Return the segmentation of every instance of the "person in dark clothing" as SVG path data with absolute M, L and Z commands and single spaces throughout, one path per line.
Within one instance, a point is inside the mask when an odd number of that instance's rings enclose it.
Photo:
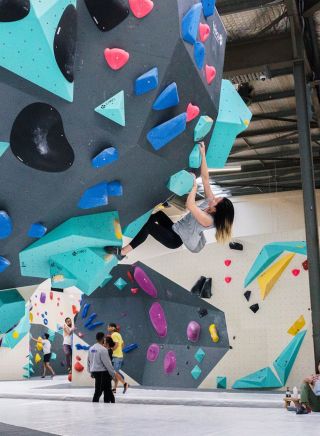
M 113 350 L 115 346 L 115 343 L 111 337 L 112 336 L 106 336 L 104 340 L 104 345 L 107 349 L 109 354 L 110 359 L 112 362 L 113 354 Z M 118 374 L 120 378 L 118 378 L 123 385 L 123 394 L 126 392 L 129 387 L 129 385 L 124 379 L 118 371 L 117 375 Z M 116 389 L 112 389 L 112 393 L 116 393 Z

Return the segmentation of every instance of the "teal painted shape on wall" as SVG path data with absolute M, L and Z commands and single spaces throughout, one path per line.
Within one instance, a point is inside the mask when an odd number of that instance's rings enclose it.
M 3 336 L 2 344 L 1 346 L 3 347 L 14 348 L 28 333 L 29 335 L 30 327 L 29 312 L 26 312 L 22 319 L 20 321 L 16 328 L 15 328 Z
M 94 214 L 71 218 L 60 225 L 48 233 L 40 239 L 25 249 L 20 254 L 20 266 L 22 275 L 43 278 L 48 278 L 51 276 L 49 260 L 52 256 L 83 248 L 101 248 L 105 246 L 122 246 L 122 239 L 119 232 L 119 217 L 117 212 L 104 212 L 106 213 Z
M 143 215 L 139 217 L 135 220 L 128 224 L 123 230 L 123 235 L 130 238 L 134 238 L 148 220 L 151 215 L 153 210 L 150 210 Z
M 285 385 L 292 369 L 307 331 L 305 330 L 298 333 L 290 342 L 287 346 L 276 359 L 273 363 L 273 365 L 283 385 Z
M 285 241 L 283 242 L 276 242 L 265 245 L 260 252 L 248 273 L 244 281 L 244 286 L 246 287 L 262 273 L 272 262 L 284 252 L 286 251 L 294 253 L 306 255 L 306 241 Z
M 29 13 L 24 19 L 14 22 L 0 22 L 0 29 L 1 53 L 0 62 L 0 66 L 68 101 L 73 102 L 73 83 L 68 82 L 62 73 L 56 61 L 54 53 L 54 41 L 55 33 L 64 10 L 70 5 L 76 6 L 76 0 L 47 0 L 43 1 L 35 0 L 31 0 L 31 8 Z
M 17 324 L 24 315 L 25 313 L 25 301 L 21 295 L 16 289 L 0 291 L 0 334 L 5 333 Z
M 227 387 L 227 378 L 224 376 L 217 376 L 216 382 L 217 384 L 217 386 L 215 386 L 219 389 L 226 389 Z
M 9 147 L 11 145 L 7 142 L 0 142 L 0 157 L 4 154 Z
M 269 367 L 266 367 L 239 379 L 233 384 L 232 389 L 251 389 L 272 388 L 279 388 L 283 386 Z
M 219 108 L 218 116 L 215 125 L 210 141 L 206 155 L 208 166 L 212 168 L 223 168 L 226 162 L 236 138 L 239 134 L 247 128 L 252 117 L 252 114 L 230 81 L 226 80 L 222 80 Z

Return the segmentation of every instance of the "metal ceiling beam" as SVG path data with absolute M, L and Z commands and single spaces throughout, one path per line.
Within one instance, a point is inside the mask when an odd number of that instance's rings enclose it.
M 319 10 L 320 10 L 320 1 L 318 0 L 304 0 L 304 10 L 303 15 L 306 17 L 310 17 L 316 12 Z
M 297 147 L 293 149 L 283 150 L 276 153 L 272 153 L 258 154 L 255 149 L 249 149 L 245 151 L 253 151 L 249 156 L 238 156 L 232 155 L 228 157 L 228 162 L 240 162 L 245 161 L 249 158 L 251 160 L 270 160 L 269 158 L 273 157 L 275 159 L 273 160 L 286 159 L 297 154 L 297 158 L 300 158 L 298 144 Z M 320 154 L 320 150 L 319 146 L 313 146 L 313 153 L 314 159 L 319 159 Z M 295 159 L 294 157 L 290 159 Z
M 217 0 L 216 5 L 218 11 L 220 16 L 232 14 L 261 8 L 265 7 L 275 2 L 268 0 Z
M 254 95 L 252 97 L 252 103 L 258 103 L 266 101 L 278 100 L 288 98 L 295 97 L 295 91 L 293 90 L 285 90 L 287 91 L 282 91 L 265 93 Z
M 284 68 L 292 66 L 293 56 L 291 40 L 291 37 L 289 33 L 267 36 L 260 38 L 256 38 L 235 42 L 227 43 L 224 68 L 224 73 L 225 77 L 232 77 L 244 74 L 265 71 L 277 68 Z
M 294 109 L 286 109 L 288 110 L 284 110 L 275 112 L 265 113 L 253 114 L 251 121 L 251 123 L 255 121 L 266 120 L 278 121 L 297 122 L 296 119 L 290 118 L 287 117 L 296 117 L 296 110 Z
M 253 130 L 247 130 L 238 135 L 238 138 L 247 138 L 252 137 L 269 135 L 282 133 L 289 132 L 294 132 L 298 131 L 297 124 L 290 124 L 292 125 L 285 126 L 281 126 L 269 128 Z

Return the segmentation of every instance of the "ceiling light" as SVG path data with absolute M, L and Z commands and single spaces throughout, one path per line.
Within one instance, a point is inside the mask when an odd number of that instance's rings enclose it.
M 209 173 L 219 173 L 234 172 L 238 172 L 242 171 L 242 166 L 240 165 L 236 166 L 229 166 L 222 168 L 210 168 L 208 169 Z

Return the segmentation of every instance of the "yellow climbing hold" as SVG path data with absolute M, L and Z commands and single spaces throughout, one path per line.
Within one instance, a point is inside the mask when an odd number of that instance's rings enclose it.
M 14 330 L 12 334 L 12 336 L 14 339 L 18 339 L 19 337 L 19 332 L 15 330 Z
M 41 356 L 37 353 L 35 356 L 35 363 L 38 364 L 41 360 Z
M 242 122 L 248 127 L 250 122 L 248 119 L 246 119 Z
M 115 235 L 117 239 L 122 239 L 122 232 L 120 224 L 118 220 L 114 220 L 114 227 Z
M 41 339 L 41 337 L 38 337 L 38 342 L 36 344 L 36 348 L 38 351 L 42 351 L 43 349 L 43 345 Z
M 304 327 L 306 323 L 303 315 L 301 315 L 292 325 L 288 330 L 287 333 L 294 336 Z
M 51 282 L 59 282 L 64 280 L 64 275 L 60 274 L 61 275 L 57 275 L 53 276 L 51 280 L 53 281 Z
M 216 326 L 215 324 L 211 324 L 209 327 L 209 331 L 213 342 L 215 342 L 215 343 L 219 341 L 219 337 Z
M 33 321 L 33 316 L 32 312 L 29 312 L 29 320 L 31 324 Z
M 258 281 L 260 292 L 261 298 L 264 300 L 278 280 L 294 256 L 294 253 L 290 253 L 285 255 L 259 276 Z

